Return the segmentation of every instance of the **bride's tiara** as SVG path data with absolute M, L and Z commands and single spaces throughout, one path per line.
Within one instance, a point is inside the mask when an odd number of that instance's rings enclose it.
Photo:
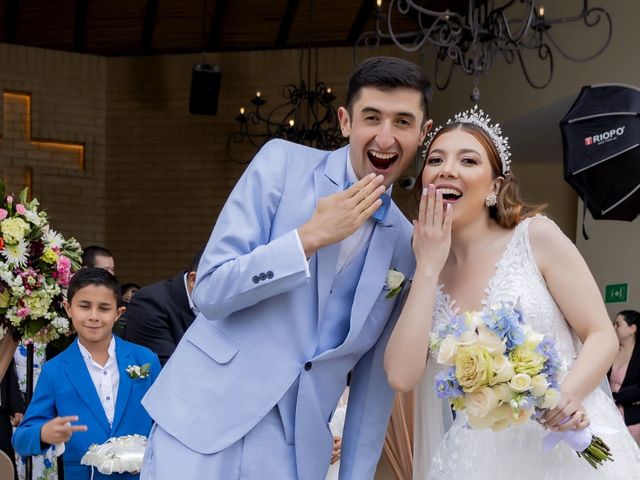
M 491 125 L 491 118 L 475 105 L 472 109 L 461 112 L 455 115 L 453 119 L 447 120 L 446 125 L 457 123 L 469 123 L 480 127 L 488 136 L 496 148 L 502 165 L 502 173 L 504 176 L 508 175 L 510 170 L 511 156 L 508 137 L 503 136 L 501 128 L 498 123 Z M 432 141 L 435 136 L 443 127 L 439 126 L 428 134 L 425 143 L 425 147 L 423 153 L 426 154 Z

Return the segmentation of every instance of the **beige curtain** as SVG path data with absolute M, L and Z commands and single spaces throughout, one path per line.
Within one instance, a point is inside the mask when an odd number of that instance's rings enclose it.
M 396 480 L 412 480 L 412 455 L 413 433 L 413 392 L 398 393 L 395 398 L 391 416 L 385 439 L 383 451 L 384 457 L 392 471 Z

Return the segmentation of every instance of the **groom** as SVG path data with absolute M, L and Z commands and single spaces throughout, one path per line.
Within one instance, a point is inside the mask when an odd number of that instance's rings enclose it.
M 392 268 L 409 277 L 415 268 L 411 245 L 412 227 L 385 192 L 411 163 L 429 128 L 428 109 L 429 85 L 422 70 L 414 64 L 395 58 L 380 57 L 367 60 L 350 76 L 346 105 L 338 110 L 342 133 L 349 138 L 349 146 L 330 153 L 279 140 L 271 141 L 261 149 L 236 185 L 219 217 L 200 264 L 192 300 L 201 311 L 142 403 L 156 422 L 151 433 L 141 475 L 142 480 L 324 480 L 332 452 L 332 436 L 327 426 L 345 385 L 348 371 L 353 373 L 342 447 L 341 479 L 372 480 L 382 445 L 393 398 L 382 368 L 382 358 L 399 297 L 387 298 L 386 274 Z

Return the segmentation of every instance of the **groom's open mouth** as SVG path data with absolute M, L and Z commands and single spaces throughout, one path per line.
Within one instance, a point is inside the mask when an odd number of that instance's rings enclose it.
M 376 151 L 372 150 L 367 150 L 367 156 L 370 162 L 376 170 L 383 171 L 387 170 L 399 157 L 398 153 Z

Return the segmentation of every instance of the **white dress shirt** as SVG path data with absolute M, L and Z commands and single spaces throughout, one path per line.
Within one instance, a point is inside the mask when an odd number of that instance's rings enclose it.
M 113 422 L 114 415 L 119 383 L 119 373 L 117 361 L 115 354 L 115 340 L 112 336 L 108 349 L 109 356 L 105 365 L 103 366 L 94 361 L 89 351 L 78 341 L 78 346 L 92 380 L 110 426 Z

